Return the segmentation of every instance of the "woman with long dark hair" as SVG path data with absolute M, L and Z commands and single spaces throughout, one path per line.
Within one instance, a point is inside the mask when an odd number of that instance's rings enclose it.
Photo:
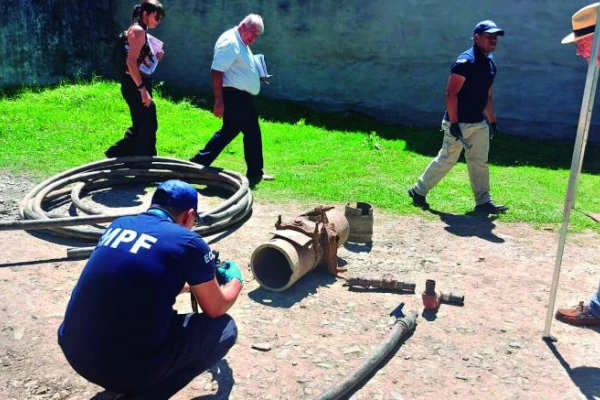
M 156 156 L 156 134 L 158 127 L 155 104 L 152 99 L 152 79 L 151 74 L 159 60 L 164 56 L 162 49 L 155 50 L 149 41 L 147 31 L 157 27 L 165 16 L 164 6 L 156 0 L 144 0 L 139 4 L 133 7 L 132 24 L 125 32 L 126 36 L 125 44 L 126 64 L 126 70 L 121 80 L 121 93 L 128 105 L 131 114 L 132 126 L 127 129 L 123 138 L 108 149 L 105 153 L 106 157 L 143 156 Z

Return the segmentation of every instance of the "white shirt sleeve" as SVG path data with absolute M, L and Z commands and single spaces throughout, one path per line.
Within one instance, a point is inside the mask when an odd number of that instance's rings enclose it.
M 239 49 L 237 47 L 235 43 L 227 43 L 226 45 L 217 47 L 215 51 L 211 68 L 213 70 L 224 72 L 228 70 L 234 62 L 236 58 L 239 53 Z

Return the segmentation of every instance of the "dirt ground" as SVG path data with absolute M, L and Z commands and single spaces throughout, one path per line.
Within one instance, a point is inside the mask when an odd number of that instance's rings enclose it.
M 230 312 L 239 326 L 239 341 L 224 360 L 189 384 L 174 399 L 313 399 L 360 365 L 377 349 L 391 329 L 390 312 L 403 302 L 404 312 L 415 310 L 420 315 L 415 330 L 381 367 L 353 393 L 351 399 L 423 399 L 435 396 L 453 399 L 600 399 L 600 330 L 579 328 L 553 321 L 552 332 L 559 342 L 548 346 L 542 339 L 558 237 L 557 232 L 535 230 L 528 226 L 476 217 L 438 213 L 435 218 L 394 216 L 375 209 L 373 245 L 347 244 L 337 252 L 341 265 L 348 269 L 344 276 L 391 274 L 398 279 L 414 281 L 418 285 L 416 294 L 398 294 L 373 291 L 351 291 L 324 270 L 314 270 L 282 294 L 262 290 L 247 267 L 243 272 L 247 282 L 241 296 Z M 0 231 L 0 399 L 102 399 L 102 389 L 78 377 L 64 360 L 55 336 L 71 291 L 85 262 L 66 259 L 67 242 L 22 231 Z M 573 305 L 588 298 L 597 288 L 600 269 L 600 237 L 592 232 L 568 236 L 557 300 L 557 306 Z M 254 249 L 269 239 L 278 214 L 295 216 L 317 205 L 254 203 L 252 218 L 234 233 L 206 238 L 225 257 L 247 266 Z M 0 173 L 0 220 L 15 220 L 18 202 L 37 182 Z M 436 314 L 424 315 L 421 297 L 426 279 L 436 279 L 438 290 L 458 291 L 465 295 L 465 307 L 442 305 Z M 176 304 L 181 313 L 190 311 L 189 296 L 185 295 Z

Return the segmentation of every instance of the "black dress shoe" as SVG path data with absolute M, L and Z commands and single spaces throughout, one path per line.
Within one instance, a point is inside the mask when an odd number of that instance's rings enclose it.
M 195 156 L 189 159 L 189 161 L 193 163 L 200 164 L 198 165 L 203 165 L 203 164 L 197 156 Z
M 259 173 L 259 174 L 246 175 L 247 178 L 250 183 L 250 186 L 254 186 L 261 182 L 262 181 L 274 181 L 275 177 L 272 175 L 267 174 L 263 173 Z
M 415 188 L 412 188 L 408 190 L 408 192 L 409 197 L 411 197 L 413 201 L 413 205 L 424 209 L 429 209 L 430 205 L 426 202 L 426 197 L 419 194 L 413 189 Z
M 249 182 L 249 186 L 252 188 L 253 188 L 259 183 L 262 181 L 262 176 L 259 176 L 255 177 L 247 177 L 247 178 Z
M 508 209 L 508 207 L 504 205 L 496 205 L 493 201 L 489 201 L 489 202 L 482 204 L 476 206 L 474 210 L 477 213 L 488 214 L 486 215 L 493 214 L 500 214 L 506 212 Z

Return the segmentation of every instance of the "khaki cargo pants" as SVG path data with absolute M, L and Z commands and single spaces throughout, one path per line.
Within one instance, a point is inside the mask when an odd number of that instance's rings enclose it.
M 464 150 L 467 163 L 471 187 L 474 194 L 476 205 L 484 204 L 491 200 L 490 195 L 488 156 L 490 144 L 489 139 L 489 127 L 486 121 L 475 123 L 459 123 L 463 136 L 472 147 Z M 463 149 L 461 142 L 456 140 L 449 132 L 450 123 L 445 120 L 441 122 L 444 135 L 442 147 L 435 159 L 432 160 L 414 187 L 415 191 L 425 197 L 429 191 L 438 184 L 441 180 L 452 168 L 456 163 Z

